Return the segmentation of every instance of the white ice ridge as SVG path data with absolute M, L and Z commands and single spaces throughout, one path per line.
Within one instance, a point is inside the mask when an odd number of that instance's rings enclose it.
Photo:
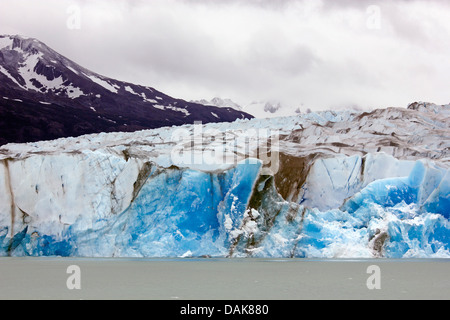
M 0 148 L 0 255 L 139 257 L 197 256 L 321 257 L 450 257 L 450 222 L 449 125 L 449 106 L 424 105 L 423 110 L 389 109 L 365 113 L 327 112 L 294 117 L 163 128 L 132 133 L 97 134 L 28 144 L 10 144 Z

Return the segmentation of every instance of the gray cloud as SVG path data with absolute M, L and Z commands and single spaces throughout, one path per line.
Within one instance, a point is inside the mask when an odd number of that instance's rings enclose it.
M 450 6 L 443 1 L 379 1 L 273 0 L 239 0 L 223 1 L 201 0 L 99 0 L 95 1 L 75 0 L 49 0 L 39 2 L 32 0 L 0 0 L 0 33 L 17 33 L 38 38 L 69 58 L 94 71 L 114 78 L 154 87 L 174 96 L 186 99 L 211 98 L 216 95 L 231 98 L 241 103 L 265 99 L 278 99 L 295 107 L 301 104 L 314 110 L 350 105 L 369 107 L 403 106 L 415 100 L 429 100 L 438 103 L 450 103 L 446 86 L 450 81 L 450 65 L 449 22 Z M 70 14 L 67 10 L 73 4 L 80 9 L 80 30 L 66 27 Z

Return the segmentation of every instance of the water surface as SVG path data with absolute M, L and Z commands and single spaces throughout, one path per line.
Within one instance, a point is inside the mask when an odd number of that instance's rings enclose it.
M 56 258 L 15 258 L 0 258 L 0 299 L 131 299 L 164 300 L 176 299 L 185 300 L 237 300 L 349 299 L 450 299 L 450 259 L 420 259 L 414 260 L 370 259 L 366 260 L 330 259 L 325 260 L 303 259 L 126 259 Z M 81 289 L 68 290 L 67 279 L 75 274 L 67 273 L 70 265 L 79 266 Z M 373 264 L 379 267 L 379 279 L 380 289 L 368 289 L 367 280 L 375 274 L 369 273 L 367 268 Z

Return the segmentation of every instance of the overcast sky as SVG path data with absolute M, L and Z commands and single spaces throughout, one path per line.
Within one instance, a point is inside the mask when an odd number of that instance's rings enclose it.
M 356 106 L 365 108 L 394 106 L 403 107 L 414 101 L 427 101 L 444 104 L 450 102 L 450 1 L 438 0 L 433 1 L 299 0 L 106 0 L 0 0 L 0 34 L 17 34 L 37 38 L 67 57 L 94 72 L 120 80 L 153 87 L 175 97 L 188 100 L 215 97 L 230 98 L 242 104 L 257 100 L 277 100 L 289 105 L 316 110 Z

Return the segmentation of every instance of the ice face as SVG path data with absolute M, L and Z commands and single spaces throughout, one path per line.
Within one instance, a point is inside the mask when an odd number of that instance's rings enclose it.
M 364 157 L 358 155 L 349 157 L 344 156 L 320 159 L 315 162 L 310 171 L 307 179 L 302 187 L 303 191 L 302 204 L 324 210 L 338 208 L 345 200 L 353 195 L 371 182 L 388 177 L 404 177 L 409 175 L 414 165 L 414 161 L 398 160 L 391 156 L 381 153 L 379 154 L 369 154 Z
M 431 212 L 440 213 L 449 220 L 450 216 L 450 176 L 448 171 L 447 171 L 441 181 L 437 188 L 431 192 L 427 199 L 424 203 L 423 207 L 424 211 Z
M 61 216 L 54 220 L 55 214 L 49 213 L 43 224 L 35 223 L 28 231 L 28 226 L 10 239 L 6 239 L 6 233 L 2 233 L 3 250 L 19 255 L 103 256 L 183 256 L 187 251 L 194 255 L 226 255 L 226 248 L 230 245 L 229 232 L 237 228 L 242 220 L 257 177 L 261 166 L 259 162 L 249 164 L 244 162 L 229 170 L 218 174 L 208 173 L 187 169 L 171 168 L 167 169 L 155 167 L 148 168 L 144 183 L 138 194 L 123 212 L 92 216 L 78 216 L 70 223 L 61 224 Z M 114 206 L 108 201 L 99 201 L 98 212 L 102 212 L 102 204 L 108 204 L 108 209 Z
M 120 251 L 120 255 L 157 256 L 182 256 L 188 252 L 192 255 L 199 256 L 204 255 L 217 256 L 226 255 L 226 249 L 229 241 L 227 232 L 241 221 L 253 188 L 253 184 L 258 174 L 260 168 L 260 164 L 239 164 L 235 168 L 219 174 L 206 173 L 192 170 L 167 169 L 153 172 L 137 198 L 115 223 L 112 234 L 121 234 L 112 247 Z M 227 225 L 226 219 L 231 219 L 231 226 Z
M 349 212 L 354 212 L 370 203 L 374 203 L 384 207 L 392 207 L 402 202 L 408 205 L 413 203 L 423 208 L 429 209 L 434 208 L 431 212 L 443 214 L 447 219 L 449 214 L 448 199 L 448 174 L 446 170 L 440 168 L 427 166 L 421 161 L 417 161 L 408 177 L 383 179 L 374 181 L 344 204 L 343 209 Z
M 448 170 L 419 161 L 415 162 L 409 176 L 376 180 L 363 187 L 360 180 L 355 186 L 363 188 L 352 196 L 339 208 L 322 210 L 283 200 L 276 191 L 273 178 L 260 175 L 261 164 L 242 163 L 224 172 L 213 173 L 183 168 L 162 168 L 154 164 L 140 169 L 146 175 L 125 182 L 121 176 L 124 172 L 131 173 L 135 171 L 119 161 L 107 160 L 108 165 L 117 166 L 117 170 L 106 170 L 109 174 L 99 183 L 95 181 L 80 194 L 90 198 L 89 205 L 85 207 L 76 194 L 71 194 L 71 183 L 79 184 L 78 178 L 89 182 L 88 176 L 51 174 L 44 162 L 39 169 L 45 173 L 45 182 L 29 186 L 25 183 L 14 189 L 16 202 L 35 207 L 17 206 L 16 217 L 22 216 L 20 221 L 15 221 L 12 235 L 10 222 L 3 214 L 0 235 L 3 255 L 119 256 L 146 257 L 191 256 L 324 257 L 449 257 L 449 245 L 450 225 L 448 219 Z M 351 163 L 358 163 L 359 159 L 352 157 L 344 160 L 340 158 L 333 161 L 337 174 L 330 173 L 336 186 L 346 186 L 349 180 L 341 175 Z M 65 171 L 71 164 L 58 157 L 47 160 L 49 170 Z M 113 181 L 135 187 L 135 194 L 123 195 L 124 203 L 117 197 L 122 193 Z M 35 197 L 25 201 L 25 187 L 33 189 Z M 70 203 L 74 213 L 61 214 L 59 210 Z M 84 161 L 92 166 L 92 159 L 75 158 L 82 169 Z M 322 205 L 336 204 L 337 198 L 330 197 L 330 204 L 320 200 Z M 106 181 L 112 183 L 110 189 L 102 190 Z M 334 187 L 326 184 L 329 193 Z M 76 214 L 85 209 L 86 215 Z M 13 164 L 9 170 L 17 170 Z

